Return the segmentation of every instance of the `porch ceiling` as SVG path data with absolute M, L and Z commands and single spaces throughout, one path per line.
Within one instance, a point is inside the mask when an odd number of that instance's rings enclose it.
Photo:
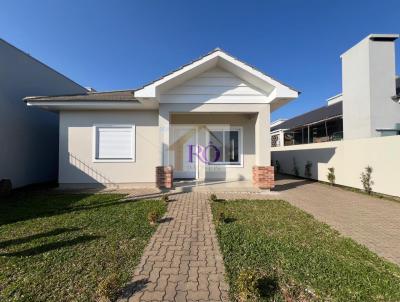
M 170 121 L 171 124 L 229 124 L 229 122 L 238 122 L 250 120 L 256 117 L 258 113 L 232 113 L 228 112 L 222 113 L 215 113 L 209 112 L 211 113 L 175 113 L 171 114 Z

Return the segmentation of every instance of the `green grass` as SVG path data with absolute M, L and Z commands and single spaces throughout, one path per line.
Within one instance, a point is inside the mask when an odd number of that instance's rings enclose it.
M 160 201 L 121 201 L 123 195 L 109 194 L 87 195 L 60 195 L 41 193 L 30 193 L 24 192 L 5 200 L 0 200 L 0 301 L 93 301 L 96 297 L 96 291 L 102 290 L 99 286 L 107 287 L 109 281 L 120 287 L 131 278 L 134 269 L 139 260 L 144 248 L 156 227 L 148 225 L 147 216 L 150 211 L 164 213 L 166 209 L 165 204 Z
M 251 282 L 255 276 L 262 276 L 256 286 L 261 301 L 400 301 L 400 268 L 384 260 L 349 238 L 345 238 L 325 224 L 319 222 L 311 216 L 283 201 L 265 201 L 238 200 L 212 203 L 212 209 L 229 281 L 232 299 L 238 299 L 244 287 L 255 285 Z M 225 222 L 219 222 L 220 212 L 225 212 Z

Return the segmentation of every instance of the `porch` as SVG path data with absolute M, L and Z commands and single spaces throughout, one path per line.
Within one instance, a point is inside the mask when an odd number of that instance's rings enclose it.
M 157 177 L 158 187 L 173 188 L 183 191 L 214 191 L 219 192 L 236 190 L 244 192 L 257 192 L 261 189 L 268 189 L 273 187 L 273 170 L 270 166 L 270 148 L 268 144 L 268 126 L 269 110 L 268 106 L 247 105 L 246 110 L 234 104 L 228 112 L 226 105 L 218 112 L 216 106 L 209 105 L 209 109 L 198 112 L 195 107 L 194 112 L 175 112 L 176 108 L 168 108 L 164 113 L 160 109 L 160 136 L 162 149 L 161 164 L 158 168 Z

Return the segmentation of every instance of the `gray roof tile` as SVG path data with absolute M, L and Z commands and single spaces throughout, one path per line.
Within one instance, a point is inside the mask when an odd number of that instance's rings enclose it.
M 292 118 L 276 126 L 271 128 L 271 131 L 282 129 L 291 129 L 296 128 L 300 126 L 311 124 L 317 122 L 337 116 L 341 116 L 343 114 L 342 105 L 342 101 L 328 106 L 321 107 L 298 116 Z

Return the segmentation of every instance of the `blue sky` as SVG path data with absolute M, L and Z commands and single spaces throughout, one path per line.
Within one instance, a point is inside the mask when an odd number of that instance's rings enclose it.
M 225 1 L 175 1 L 171 0 L 115 1 L 69 1 L 14 0 L 1 2 L 0 19 L 0 36 L 11 43 L 83 85 L 93 87 L 99 91 L 136 88 L 218 47 L 262 70 L 271 76 L 301 91 L 301 96 L 295 101 L 272 114 L 272 119 L 293 116 L 325 104 L 325 99 L 341 92 L 341 67 L 339 55 L 370 33 L 393 33 L 400 32 L 399 14 L 400 10 L 400 0 L 371 0 L 342 1 L 337 0 Z M 400 60 L 400 45 L 397 41 L 396 57 Z M 399 75 L 399 63 L 396 71 Z

